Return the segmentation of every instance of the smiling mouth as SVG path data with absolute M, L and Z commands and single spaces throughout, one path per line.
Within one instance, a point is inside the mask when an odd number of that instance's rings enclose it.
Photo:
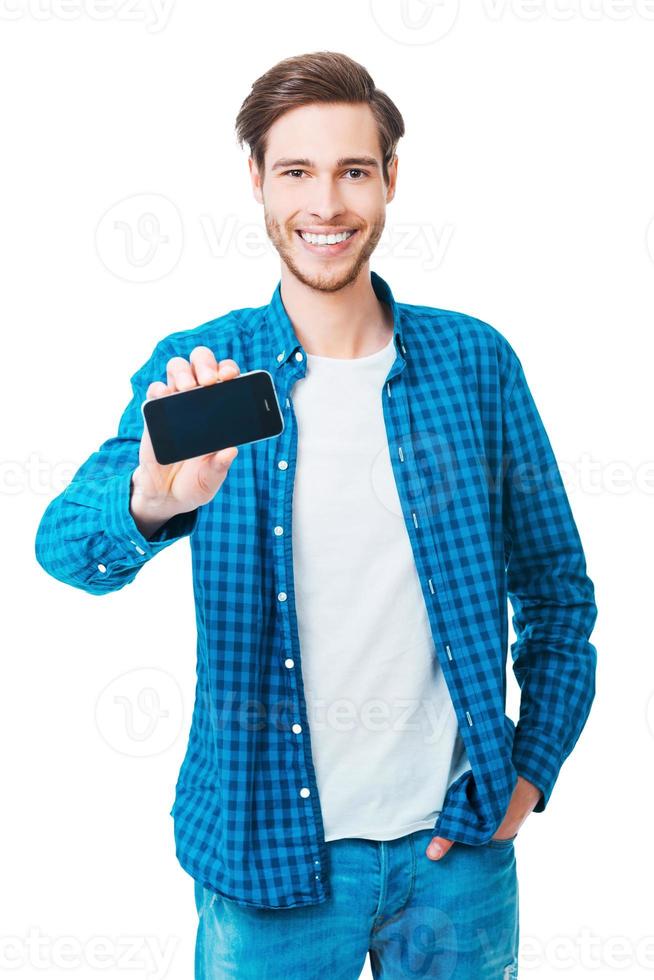
M 323 254 L 328 255 L 337 254 L 345 250 L 356 237 L 359 231 L 358 229 L 353 229 L 346 239 L 333 243 L 320 243 L 310 242 L 303 238 L 301 231 L 296 229 L 295 232 L 304 247 L 315 254 Z

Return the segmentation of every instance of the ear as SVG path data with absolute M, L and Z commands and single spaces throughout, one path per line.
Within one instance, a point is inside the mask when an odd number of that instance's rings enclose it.
M 261 186 L 262 180 L 255 162 L 251 156 L 248 159 L 248 163 L 253 193 L 255 199 L 258 203 L 263 204 L 263 199 Z
M 388 168 L 389 179 L 386 197 L 386 203 L 390 203 L 394 199 L 397 177 L 398 157 L 396 153 Z

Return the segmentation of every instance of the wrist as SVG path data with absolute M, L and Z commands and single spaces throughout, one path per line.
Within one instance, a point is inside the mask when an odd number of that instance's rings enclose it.
M 532 811 L 540 799 L 542 794 L 540 789 L 524 777 L 519 775 L 515 789 L 513 799 L 517 809 L 527 815 Z
M 146 538 L 148 537 L 169 520 L 181 512 L 178 502 L 168 495 L 161 494 L 153 495 L 143 488 L 140 479 L 140 472 L 138 466 L 132 474 L 130 485 L 130 500 L 129 509 L 137 525 Z

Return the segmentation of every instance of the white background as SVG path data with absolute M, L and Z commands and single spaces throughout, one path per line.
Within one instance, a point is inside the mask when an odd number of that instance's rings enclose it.
M 195 623 L 187 539 L 159 556 L 124 590 L 98 598 L 56 582 L 35 563 L 33 541 L 42 512 L 80 464 L 112 434 L 131 395 L 129 379 L 162 337 L 240 307 L 267 304 L 279 279 L 279 258 L 265 236 L 262 210 L 251 195 L 245 150 L 236 145 L 233 120 L 254 79 L 283 57 L 319 49 L 341 50 L 362 63 L 403 112 L 407 135 L 400 141 L 397 196 L 388 208 L 386 232 L 370 266 L 388 280 L 398 301 L 462 310 L 492 323 L 516 348 L 562 469 L 597 595 L 598 692 L 585 730 L 559 777 L 546 812 L 529 816 L 516 842 L 521 904 L 521 978 L 647 976 L 654 963 L 654 923 L 651 918 L 653 685 L 651 628 L 654 470 L 651 433 L 652 283 L 654 278 L 653 3 L 622 0 L 495 3 L 341 2 L 282 5 L 183 3 L 0 0 L 1 123 L 4 147 L 1 220 L 3 659 L 0 705 L 2 760 L 0 943 L 8 977 L 190 978 L 196 925 L 192 881 L 175 860 L 170 807 L 189 728 L 195 676 Z M 97 937 L 106 937 L 103 969 L 86 960 Z M 519 690 L 509 669 L 509 712 L 517 719 Z M 154 213 L 159 230 L 137 225 L 143 213 Z M 137 701 L 142 690 L 154 689 L 158 705 Z

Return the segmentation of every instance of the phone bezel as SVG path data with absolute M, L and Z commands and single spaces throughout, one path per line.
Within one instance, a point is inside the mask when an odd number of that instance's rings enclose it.
M 234 378 L 224 380 L 220 379 L 213 384 L 228 384 L 236 382 L 243 378 L 256 373 L 263 373 L 269 376 L 279 417 L 281 421 L 281 428 L 278 432 L 260 439 L 248 441 L 238 445 L 249 446 L 280 436 L 286 427 L 273 378 L 270 372 L 265 369 L 253 369 L 246 372 L 241 373 Z M 144 399 L 141 403 L 141 412 L 144 426 L 148 426 L 147 418 L 144 410 L 146 405 L 161 400 L 190 393 L 201 388 L 209 388 L 213 385 L 196 385 L 195 387 Z M 160 463 L 157 459 L 158 465 L 163 466 L 174 465 L 185 461 L 181 460 L 170 463 Z M 152 436 L 148 427 L 151 443 Z

